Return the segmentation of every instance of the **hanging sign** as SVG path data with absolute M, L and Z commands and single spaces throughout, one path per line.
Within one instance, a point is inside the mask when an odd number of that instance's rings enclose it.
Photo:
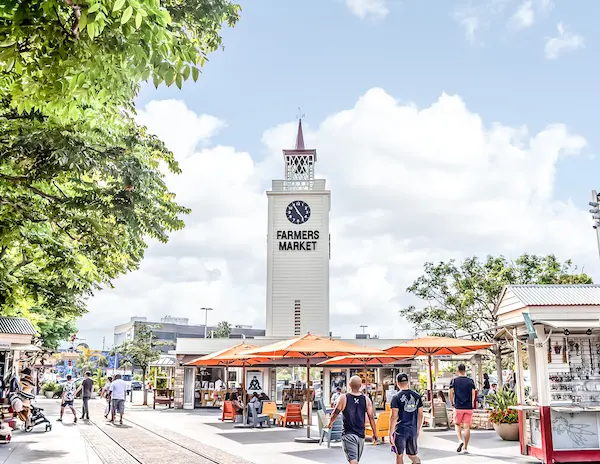
M 11 342 L 7 341 L 0 340 L 0 351 L 10 351 L 11 349 Z
M 529 338 L 533 340 L 537 338 L 537 334 L 534 327 L 533 323 L 530 317 L 529 313 L 522 313 L 523 318 L 529 335 Z

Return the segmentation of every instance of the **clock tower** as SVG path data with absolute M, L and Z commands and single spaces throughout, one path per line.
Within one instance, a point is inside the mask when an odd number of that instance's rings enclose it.
M 272 188 L 268 192 L 267 286 L 266 335 L 274 337 L 291 337 L 309 332 L 318 335 L 329 335 L 329 271 L 330 249 L 329 229 L 330 191 L 326 190 L 326 179 L 315 179 L 314 173 L 317 156 L 316 149 L 305 149 L 301 117 L 298 124 L 295 149 L 283 149 L 285 171 L 283 180 L 272 180 Z

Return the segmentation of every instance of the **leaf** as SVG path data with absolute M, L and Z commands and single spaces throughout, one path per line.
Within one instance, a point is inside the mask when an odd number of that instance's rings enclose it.
M 124 11 L 122 16 L 121 19 L 121 24 L 126 24 L 131 17 L 133 13 L 133 9 L 132 6 L 128 6 Z
M 198 82 L 197 81 L 199 77 L 199 70 L 197 67 L 193 66 L 192 69 L 192 75 L 194 82 Z
M 82 31 L 86 29 L 86 25 L 88 24 L 88 16 L 86 11 L 83 11 L 81 14 L 79 25 L 79 30 Z
M 138 11 L 135 18 L 135 23 L 136 29 L 139 29 L 142 23 L 143 17 L 141 13 L 141 10 L 138 10 Z
M 114 12 L 118 11 L 124 6 L 125 2 L 125 0 L 116 0 L 112 11 Z
M 153 76 L 153 81 L 155 88 L 158 88 L 161 83 L 163 79 L 156 73 Z
M 89 7 L 87 11 L 89 15 L 89 13 L 93 13 L 99 10 L 101 6 L 102 6 L 100 2 L 97 3 L 93 4 L 90 8 Z
M 166 86 L 171 86 L 175 80 L 175 72 L 171 67 L 166 73 L 165 78 L 165 83 L 168 85 Z
M 183 70 L 183 79 L 186 80 L 189 78 L 190 74 L 190 69 L 189 65 L 186 65 Z
M 181 91 L 182 87 L 182 75 L 178 73 L 175 80 L 177 86 Z
M 77 84 L 80 88 L 85 82 L 85 78 L 86 80 L 85 72 L 84 74 L 83 72 L 79 74 L 77 78 Z

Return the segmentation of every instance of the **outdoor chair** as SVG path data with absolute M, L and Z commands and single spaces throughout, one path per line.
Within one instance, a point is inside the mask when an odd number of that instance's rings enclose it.
M 323 411 L 319 409 L 317 413 L 319 424 L 320 434 L 320 438 L 319 445 L 321 445 L 325 439 L 327 439 L 328 449 L 330 446 L 332 441 L 341 441 L 342 434 L 343 420 L 343 416 L 341 415 L 338 416 L 335 421 L 332 425 L 331 429 L 326 428 L 329 422 L 326 415 Z
M 264 414 L 260 414 L 252 404 L 247 405 L 248 413 L 248 419 L 250 424 L 255 428 L 259 426 L 262 428 L 263 424 L 266 423 L 268 427 L 271 427 L 271 423 L 269 415 Z
M 272 401 L 264 401 L 262 404 L 262 414 L 269 416 L 270 420 L 272 420 L 274 424 L 281 415 L 278 411 L 277 408 L 276 403 Z
M 288 403 L 284 415 L 279 418 L 279 424 L 285 427 L 292 424 L 295 426 L 304 426 L 304 421 L 302 416 L 301 405 L 298 403 Z
M 222 422 L 226 420 L 230 420 L 233 422 L 235 422 L 236 413 L 234 409 L 232 401 L 225 401 L 223 402 L 222 411 L 222 419 L 221 417 Z
M 389 429 L 390 417 L 391 413 L 388 411 L 382 411 L 376 419 L 376 429 L 377 435 L 385 444 L 385 437 L 389 435 Z M 367 423 L 365 427 L 365 435 L 368 437 L 373 437 L 373 432 L 371 426 Z
M 435 426 L 444 425 L 449 428 L 450 426 L 450 420 L 449 422 L 447 407 L 445 403 L 436 401 L 434 405 L 435 417 Z M 431 407 L 428 411 L 424 413 L 425 421 L 431 426 L 432 422 Z

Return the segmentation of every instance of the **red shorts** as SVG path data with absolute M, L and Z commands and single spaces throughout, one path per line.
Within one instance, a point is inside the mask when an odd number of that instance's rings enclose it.
M 458 425 L 465 424 L 470 426 L 472 422 L 473 410 L 455 409 L 455 412 L 454 423 Z

